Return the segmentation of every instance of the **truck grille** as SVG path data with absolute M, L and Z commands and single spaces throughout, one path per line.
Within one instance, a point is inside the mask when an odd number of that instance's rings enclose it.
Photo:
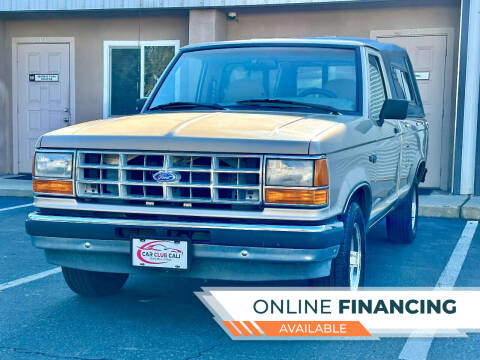
M 256 155 L 223 155 L 180 153 L 123 152 L 97 151 L 78 151 L 76 165 L 76 188 L 78 196 L 84 198 L 98 198 L 155 201 L 198 203 L 241 204 L 259 204 L 262 200 L 262 194 L 261 187 L 262 179 L 263 157 Z M 169 182 L 159 182 L 154 179 L 155 173 L 157 177 L 167 177 Z

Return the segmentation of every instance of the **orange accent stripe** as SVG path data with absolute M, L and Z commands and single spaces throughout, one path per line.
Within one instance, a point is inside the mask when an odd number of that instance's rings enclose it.
M 257 329 L 253 324 L 252 322 L 248 321 L 244 321 L 244 323 L 250 330 L 254 335 L 255 336 L 263 336 Z
M 235 336 L 242 336 L 238 332 L 232 325 L 229 321 L 223 321 L 222 324 Z
M 241 331 L 242 335 L 247 336 L 251 336 L 251 335 L 246 328 L 242 325 L 240 321 L 233 321 L 233 324 Z

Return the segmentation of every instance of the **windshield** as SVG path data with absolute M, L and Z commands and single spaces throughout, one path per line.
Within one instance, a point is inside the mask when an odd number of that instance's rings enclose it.
M 359 113 L 357 62 L 355 49 L 318 47 L 247 47 L 245 48 L 221 48 L 187 52 L 183 53 L 166 77 L 149 107 L 159 109 L 162 105 L 176 103 L 210 104 L 227 108 L 242 108 L 252 106 L 278 107 L 283 105 L 278 102 L 259 102 L 249 103 L 244 100 L 279 100 L 316 105 L 317 109 L 309 106 L 308 111 L 317 111 L 323 106 L 335 109 L 343 113 Z M 290 108 L 286 103 L 285 108 Z

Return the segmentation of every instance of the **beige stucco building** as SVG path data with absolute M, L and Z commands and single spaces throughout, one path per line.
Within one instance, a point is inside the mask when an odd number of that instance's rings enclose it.
M 76 0 L 32 1 L 0 3 L 0 174 L 28 172 L 34 142 L 41 133 L 71 124 L 130 113 L 136 97 L 147 95 L 169 59 L 180 47 L 190 43 L 270 37 L 297 37 L 342 36 L 372 38 L 396 43 L 408 49 L 415 69 L 431 130 L 428 186 L 456 193 L 480 193 L 480 166 L 474 161 L 479 150 L 477 133 L 478 105 L 478 76 L 467 62 L 478 61 L 478 47 L 472 39 L 478 39 L 478 13 L 479 0 L 351 1 L 328 0 L 312 1 L 268 1 L 252 0 L 168 1 L 152 0 L 96 1 Z

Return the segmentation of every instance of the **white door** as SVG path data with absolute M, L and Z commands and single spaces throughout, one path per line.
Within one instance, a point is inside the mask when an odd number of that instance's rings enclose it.
M 17 48 L 17 97 L 18 171 L 22 173 L 30 173 L 32 168 L 32 160 L 35 144 L 40 135 L 70 125 L 70 73 L 69 44 L 53 44 L 43 43 L 41 44 L 19 44 Z
M 417 78 L 417 81 L 425 112 L 426 118 L 429 124 L 429 141 L 427 157 L 427 166 L 428 172 L 423 187 L 436 188 L 440 187 L 441 166 L 442 124 L 443 126 L 444 108 L 445 73 L 447 50 L 447 37 L 443 35 L 439 36 L 409 36 L 387 37 L 378 37 L 379 41 L 389 42 L 400 46 L 406 49 L 408 53 Z

